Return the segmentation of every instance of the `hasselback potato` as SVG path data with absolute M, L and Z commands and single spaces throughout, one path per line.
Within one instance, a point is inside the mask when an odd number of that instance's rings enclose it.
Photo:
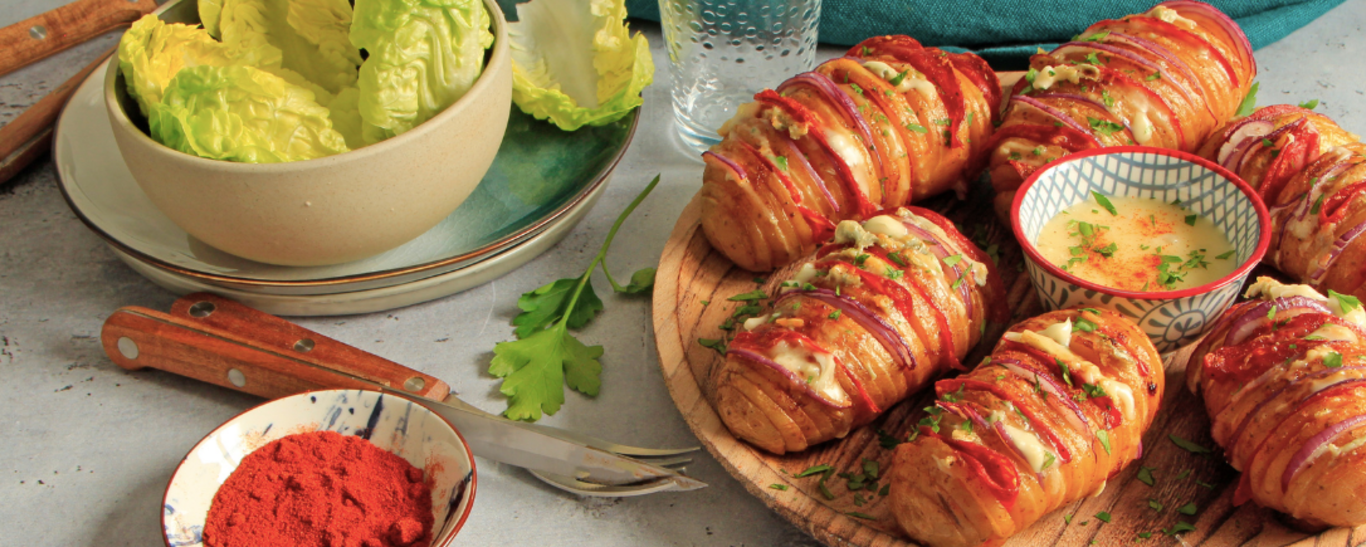
M 1248 39 L 1231 19 L 1207 4 L 1188 0 L 1174 0 L 1159 4 L 1148 12 L 1093 24 L 1070 42 L 1032 57 L 1029 71 L 1014 88 L 1001 125 L 991 138 L 988 167 L 996 193 L 996 211 L 1006 220 L 1016 190 L 1032 172 L 1062 155 L 1091 148 L 1137 144 L 1195 152 L 1221 124 L 1233 117 L 1257 73 Z
M 1155 416 L 1165 387 L 1161 358 L 1147 336 L 1133 322 L 1114 312 L 1086 308 L 1053 311 L 1013 326 L 979 367 L 959 377 L 936 382 L 937 401 L 920 424 L 917 438 L 896 448 L 890 475 L 889 503 L 900 526 L 917 542 L 931 547 L 997 545 L 1046 514 L 1080 498 L 1101 492 L 1109 479 L 1142 454 L 1141 437 Z
M 1304 285 L 1283 285 L 1269 278 L 1261 278 L 1248 289 L 1250 300 L 1231 307 L 1195 350 L 1187 367 L 1188 386 L 1203 396 L 1211 421 L 1213 439 L 1222 447 L 1228 462 L 1242 473 L 1234 497 L 1235 505 L 1251 501 L 1284 513 L 1309 526 L 1354 526 L 1366 523 L 1366 505 L 1361 502 L 1366 487 L 1366 371 L 1366 315 L 1357 299 L 1335 293 L 1327 298 Z
M 1293 278 L 1322 291 L 1330 290 L 1365 298 L 1366 238 L 1359 237 L 1366 228 L 1366 153 L 1366 145 L 1325 116 L 1297 106 L 1277 105 L 1258 109 L 1250 115 L 1231 122 L 1202 147 L 1200 154 L 1233 171 L 1257 189 L 1271 214 L 1274 234 L 1265 261 Z
M 758 94 L 721 128 L 722 141 L 703 154 L 706 164 L 700 196 L 702 229 L 712 245 L 739 266 L 754 271 L 765 271 L 793 262 L 826 240 L 839 220 L 866 218 L 878 210 L 891 209 L 954 187 L 962 197 L 968 181 L 980 172 L 985 144 L 996 117 L 1001 91 L 998 79 L 984 60 L 971 54 L 954 54 L 923 46 L 907 36 L 884 36 L 867 39 L 846 54 Z
M 1004 288 L 990 258 L 965 238 L 944 217 L 919 208 L 901 208 L 863 221 L 841 220 L 832 243 L 823 247 L 790 278 L 772 278 L 767 292 L 772 298 L 754 318 L 746 320 L 726 350 L 724 363 L 717 368 L 715 408 L 733 435 L 774 454 L 803 450 L 812 445 L 844 436 L 955 366 L 981 337 L 987 320 L 1005 321 Z

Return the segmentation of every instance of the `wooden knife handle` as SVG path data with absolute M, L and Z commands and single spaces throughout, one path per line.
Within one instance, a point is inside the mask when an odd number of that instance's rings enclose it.
M 372 388 L 374 383 L 437 400 L 445 398 L 450 388 L 438 379 L 336 341 L 289 322 L 218 296 L 197 293 L 178 300 L 169 314 L 133 307 L 119 309 L 105 322 L 101 337 L 106 352 L 115 363 L 127 369 L 154 368 L 268 398 L 276 398 L 309 390 L 337 388 Z
M 0 127 L 0 184 L 1 186 L 43 153 L 51 149 L 54 123 L 74 92 L 89 76 L 96 69 L 102 65 L 105 59 L 115 52 L 116 48 L 111 48 L 79 72 L 35 103 L 11 121 Z
M 17 69 L 118 28 L 128 25 L 157 8 L 156 0 L 79 0 L 0 29 L 0 68 L 0 76 Z

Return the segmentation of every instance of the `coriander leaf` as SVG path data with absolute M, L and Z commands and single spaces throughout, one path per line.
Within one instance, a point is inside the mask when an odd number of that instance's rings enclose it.
M 753 291 L 729 297 L 728 300 L 738 302 L 742 301 L 746 302 L 750 301 L 767 299 L 768 295 L 763 289 L 757 289 Z
M 538 331 L 524 339 L 498 343 L 494 348 L 495 355 L 489 367 L 490 374 L 504 379 L 499 391 L 509 398 L 509 406 L 505 414 L 509 419 L 531 421 L 538 420 L 543 414 L 555 414 L 564 401 L 563 384 L 567 382 L 571 388 L 594 397 L 599 392 L 601 365 L 597 359 L 604 353 L 601 346 L 585 346 L 570 334 L 562 321 L 550 329 Z
M 1342 366 L 1342 355 L 1337 352 L 1330 352 L 1324 356 L 1322 360 L 1325 367 L 1330 368 L 1338 368 Z
M 832 470 L 831 466 L 827 464 L 821 464 L 812 466 L 794 476 L 797 478 L 802 478 Z
M 887 82 L 893 86 L 899 86 L 908 74 L 910 72 L 910 68 L 905 71 L 902 71 L 894 77 Z
M 1319 99 L 1313 99 L 1306 102 L 1299 103 L 1299 107 L 1311 110 L 1315 109 L 1319 103 Z
M 1361 307 L 1361 303 L 1359 299 L 1353 296 L 1339 293 L 1329 288 L 1328 293 L 1329 297 L 1337 300 L 1342 313 L 1347 314 Z
M 1195 515 L 1197 511 L 1197 507 L 1195 503 L 1191 502 L 1177 509 L 1178 512 L 1185 515 Z
M 711 339 L 699 338 L 698 341 L 699 345 L 712 349 L 722 356 L 726 355 L 727 351 L 727 347 L 724 339 Z
M 1194 526 L 1186 522 L 1182 521 L 1176 524 L 1172 529 L 1162 529 L 1163 533 L 1169 536 L 1174 536 L 1180 533 L 1197 530 Z
M 521 295 L 518 300 L 518 306 L 522 311 L 512 320 L 517 338 L 524 338 L 547 327 L 563 318 L 573 292 L 581 280 L 580 278 L 563 278 Z M 605 306 L 593 290 L 591 283 L 586 283 L 574 307 L 569 314 L 568 326 L 575 329 L 583 327 Z
M 1226 252 L 1219 255 L 1214 258 L 1224 260 L 1231 258 L 1235 254 L 1235 250 L 1230 250 Z
M 768 487 L 775 490 L 783 491 L 787 491 L 789 487 L 783 484 L 774 483 Z
M 913 132 L 923 134 L 928 132 L 927 128 L 919 124 L 909 122 L 905 124 L 906 129 Z
M 1111 515 L 1107 512 L 1102 511 L 1095 514 L 1096 518 L 1106 523 L 1111 523 Z
M 1259 83 L 1254 82 L 1240 104 L 1235 114 L 1235 117 L 1244 117 L 1256 110 L 1256 97 L 1259 87 Z
M 1171 441 L 1178 446 L 1194 454 L 1203 454 L 1212 452 L 1210 449 L 1172 434 L 1167 435 Z
M 1100 440 L 1101 443 L 1107 454 L 1111 454 L 1112 452 L 1110 439 L 1107 431 L 1102 429 L 1103 430 L 1097 430 L 1095 433 L 1096 438 Z

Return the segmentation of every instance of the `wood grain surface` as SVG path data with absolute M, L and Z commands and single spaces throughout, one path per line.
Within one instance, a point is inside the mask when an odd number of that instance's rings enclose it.
M 698 225 L 699 206 L 695 200 L 683 211 L 662 253 L 654 295 L 653 321 L 663 375 L 676 406 L 701 442 L 748 491 L 795 525 L 828 546 L 885 547 L 911 545 L 899 531 L 882 497 L 866 490 L 850 492 L 846 480 L 832 476 L 826 483 L 829 498 L 820 491 L 819 475 L 802 478 L 794 476 L 813 465 L 829 464 L 839 473 L 858 473 L 865 459 L 877 462 L 884 475 L 893 451 L 880 447 L 879 430 L 903 440 L 934 396 L 930 389 L 896 406 L 873 423 L 850 433 L 846 438 L 814 447 L 804 453 L 776 456 L 750 446 L 729 434 L 712 405 L 715 386 L 712 373 L 724 359 L 714 350 L 701 346 L 697 340 L 723 338 L 719 327 L 741 303 L 726 298 L 758 288 L 762 279 L 737 267 L 709 245 Z M 1184 354 L 1179 352 L 1166 363 L 1167 386 L 1161 410 L 1144 439 L 1144 457 L 1113 478 L 1100 495 L 1082 500 L 1045 517 L 1006 544 L 1011 546 L 1054 545 L 1350 546 L 1366 543 L 1366 528 L 1325 530 L 1317 534 L 1292 529 L 1280 515 L 1250 504 L 1234 508 L 1231 502 L 1237 473 L 1223 461 L 1208 433 L 1209 423 L 1201 402 L 1184 387 Z M 1000 268 L 1010 294 L 1004 304 L 1012 310 L 1011 324 L 1043 312 L 1021 264 L 1022 255 L 1008 228 L 997 222 L 990 206 L 989 189 L 979 184 L 966 202 L 941 197 L 922 204 L 953 219 L 970 239 L 1000 246 Z M 1009 325 L 994 323 L 964 363 L 979 363 Z M 1179 447 L 1168 438 L 1169 433 L 1217 451 L 1200 456 Z M 1182 521 L 1196 528 L 1173 537 L 1162 531 L 1174 529 Z M 1141 466 L 1151 467 L 1152 486 L 1136 479 Z M 1196 507 L 1193 516 L 1177 511 L 1191 502 Z M 1094 515 L 1109 512 L 1109 524 Z
M 154 0 L 78 0 L 0 29 L 0 76 L 36 61 L 132 23 L 144 15 L 153 12 L 159 4 Z

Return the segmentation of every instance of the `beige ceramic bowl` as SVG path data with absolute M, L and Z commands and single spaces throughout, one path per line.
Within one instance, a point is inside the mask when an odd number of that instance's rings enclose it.
M 115 139 L 132 176 L 155 205 L 188 234 L 216 248 L 252 260 L 279 265 L 310 266 L 342 263 L 381 253 L 417 237 L 451 214 L 474 190 L 493 161 L 506 128 L 511 101 L 511 63 L 506 21 L 495 0 L 484 0 L 491 15 L 495 39 L 486 68 L 467 94 L 445 111 L 405 133 L 373 145 L 338 155 L 303 161 L 272 164 L 249 164 L 205 159 L 180 152 L 157 143 L 132 122 L 124 108 L 136 108 L 128 99 L 117 62 L 110 63 L 104 86 L 105 100 Z

